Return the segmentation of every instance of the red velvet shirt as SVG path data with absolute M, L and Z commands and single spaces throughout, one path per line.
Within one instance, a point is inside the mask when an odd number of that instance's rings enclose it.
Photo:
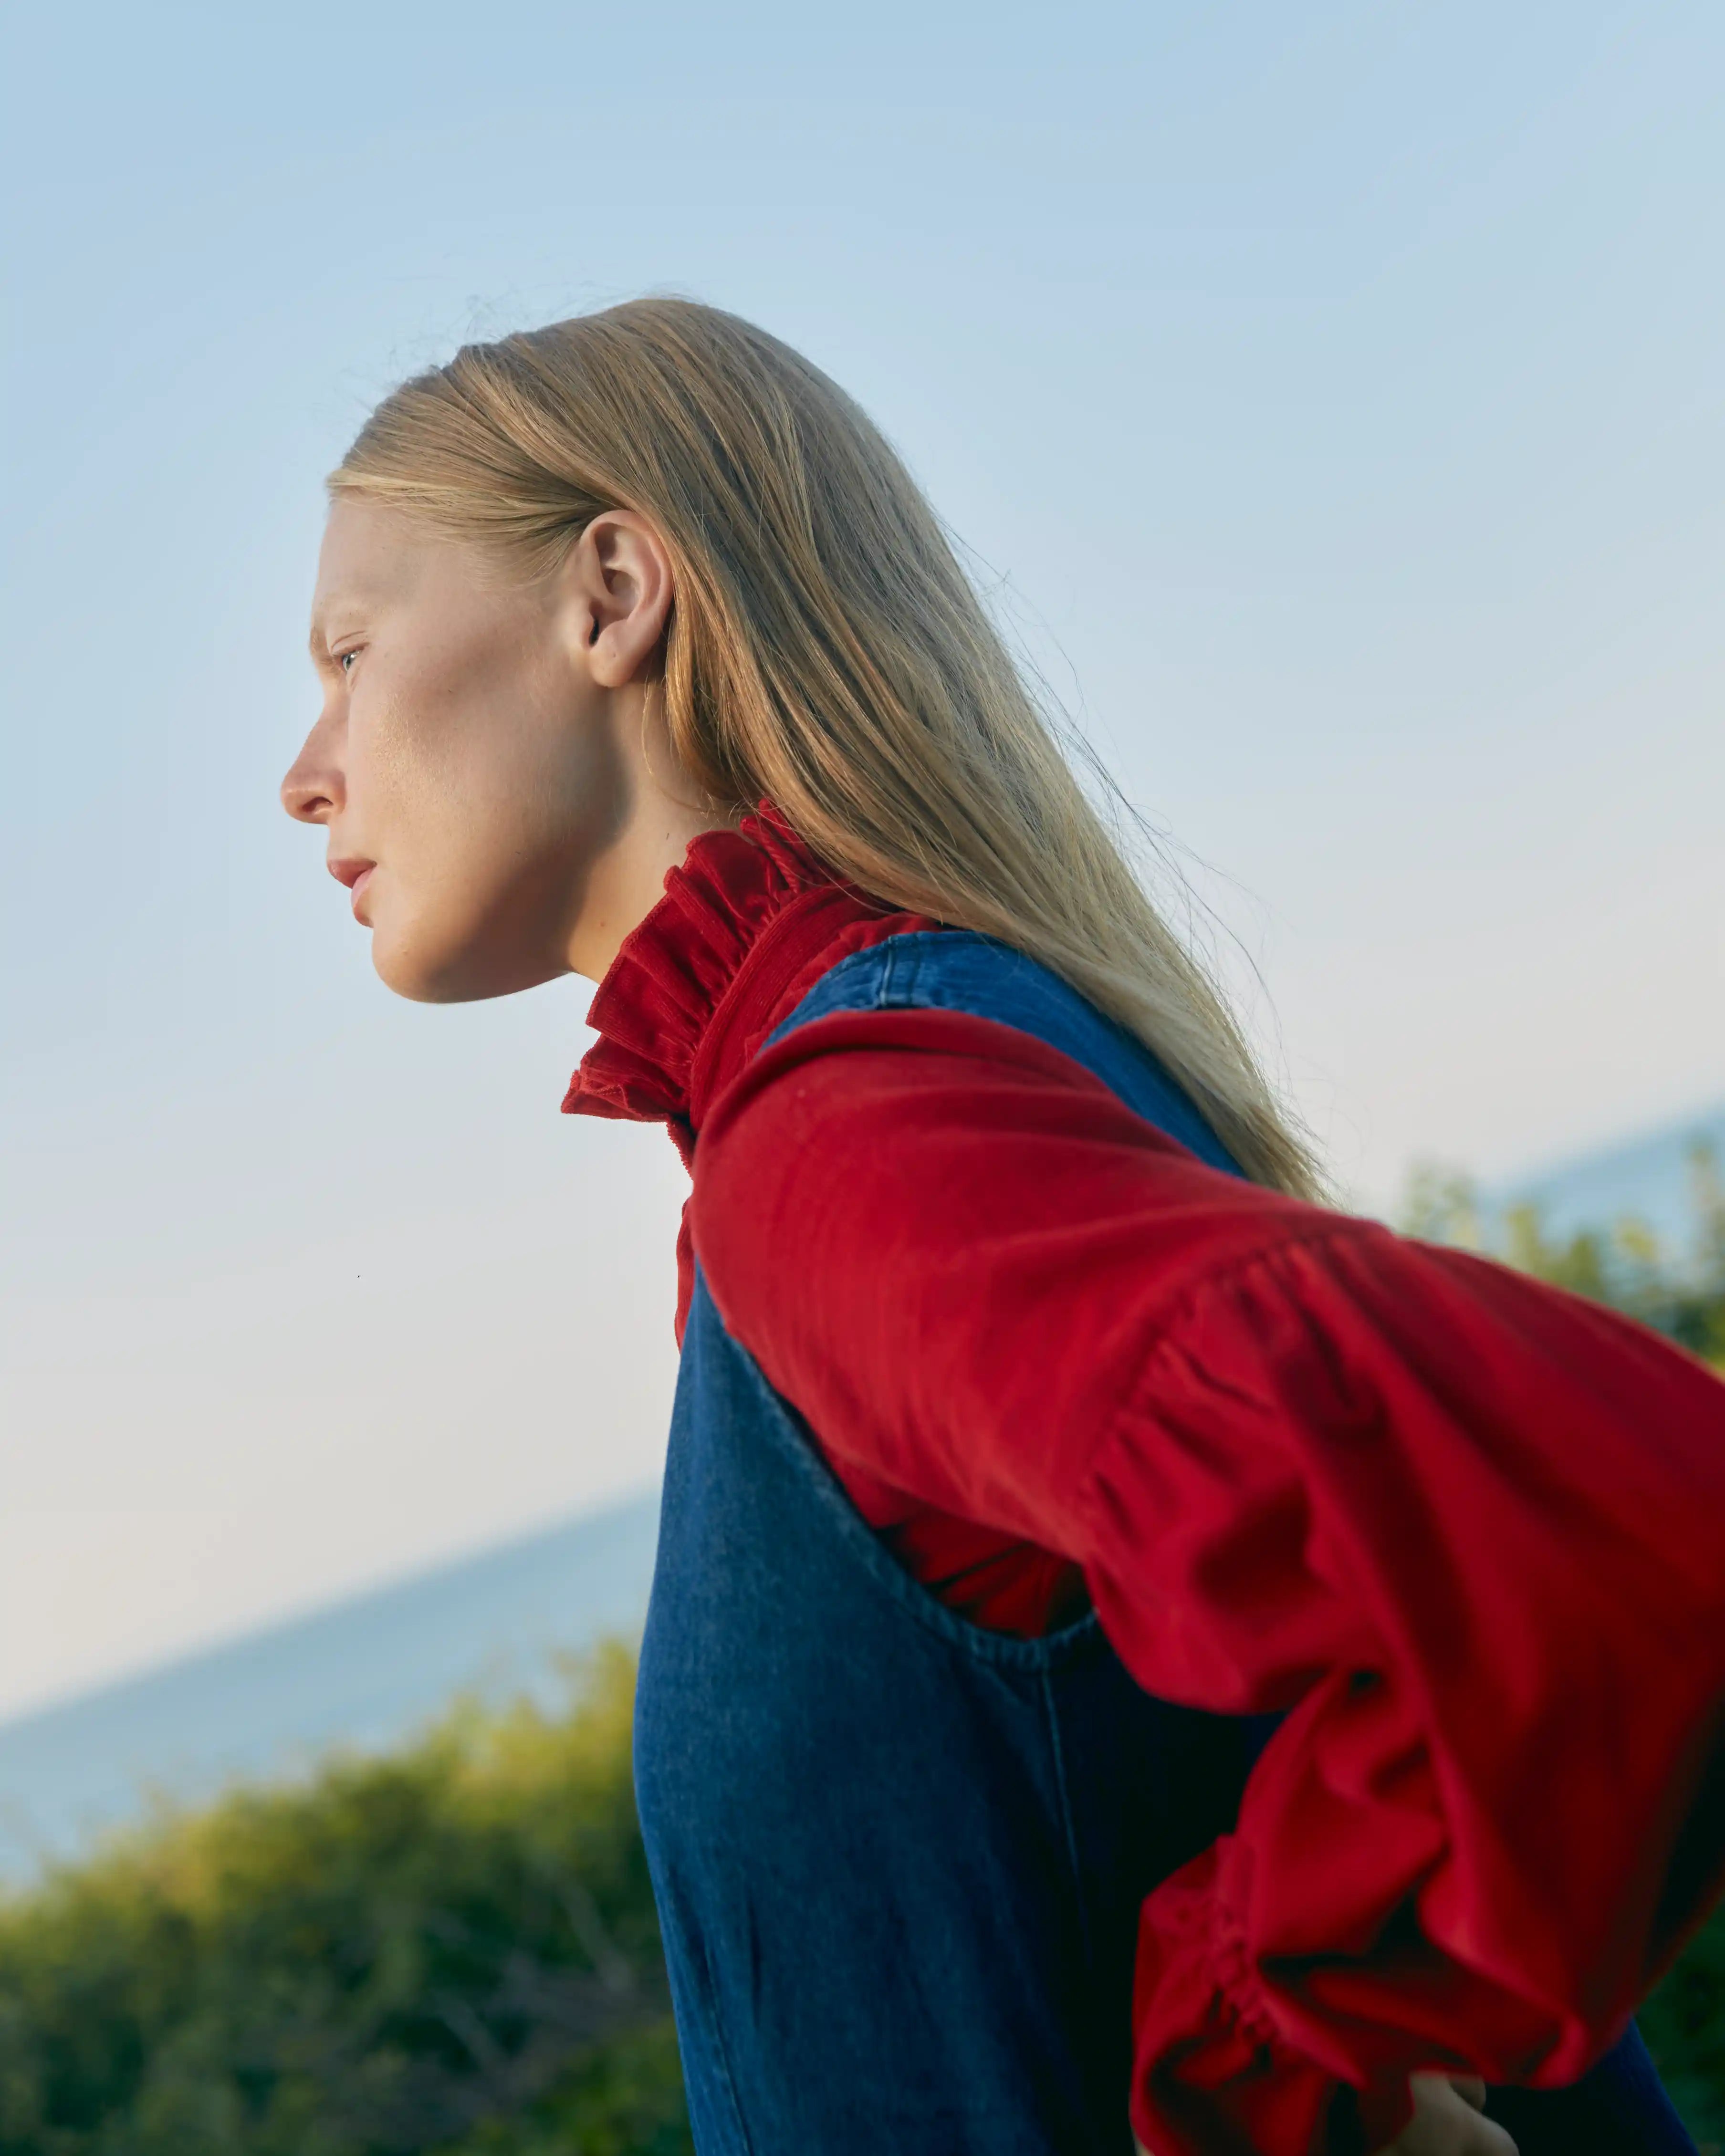
M 1725 1828 L 1694 1800 L 1725 1726 L 1725 1387 L 1694 1360 L 1626 1320 L 1482 1260 L 1288 1199 L 1204 1167 L 1055 1050 L 991 1020 L 930 1009 L 834 1015 L 762 1053 L 760 1044 L 837 959 L 891 934 L 935 927 L 841 886 L 769 812 L 696 843 L 602 984 L 589 1016 L 598 1034 L 565 1107 L 668 1123 L 695 1175 L 680 1246 L 679 1336 L 699 1257 L 726 1326 L 807 1420 L 854 1502 L 919 1580 L 978 1624 L 1034 1635 L 1092 1598 L 1116 1651 L 1148 1691 L 1219 1712 L 1291 1709 L 1252 1775 L 1236 1830 L 1159 1887 L 1143 1907 L 1135 2000 L 1135 2125 L 1148 2146 L 1308 2156 L 1337 2080 L 1354 2084 L 1376 2139 L 1400 2125 L 1410 2067 L 1447 2064 L 1500 2082 L 1571 2080 L 1604 2050 L 1722 1885 Z

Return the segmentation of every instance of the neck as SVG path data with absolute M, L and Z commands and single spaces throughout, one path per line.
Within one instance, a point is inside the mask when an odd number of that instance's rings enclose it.
M 570 969 L 597 983 L 607 975 L 624 941 L 650 912 L 663 894 L 666 875 L 682 863 L 691 843 L 705 832 L 736 827 L 737 817 L 670 793 L 645 771 L 636 773 L 632 803 L 614 839 L 593 861 L 586 882 L 583 904 L 567 946 Z

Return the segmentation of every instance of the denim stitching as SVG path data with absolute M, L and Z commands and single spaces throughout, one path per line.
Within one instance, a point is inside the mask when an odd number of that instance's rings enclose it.
M 719 2067 L 736 2136 L 736 2146 L 743 2156 L 755 2156 L 755 2143 L 747 2131 L 737 2089 L 735 2075 L 725 2037 L 723 2020 L 717 2010 L 717 1990 L 706 1940 L 696 1929 L 689 1933 L 703 1974 L 703 2006 L 710 2045 Z
M 1040 1672 L 1040 1689 L 1053 1760 L 1055 1782 L 1060 1818 L 1077 1903 L 1086 1968 L 1094 1969 L 1095 1958 L 1087 1897 L 1083 1892 L 1082 1877 L 1058 1713 L 1052 1690 L 1051 1671 L 1045 1666 Z

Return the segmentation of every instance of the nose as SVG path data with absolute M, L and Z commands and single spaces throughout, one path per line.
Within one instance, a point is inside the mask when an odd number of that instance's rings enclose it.
M 331 752 L 334 745 L 321 721 L 312 731 L 280 786 L 280 798 L 285 812 L 297 821 L 314 824 L 327 824 L 345 804 L 345 785 L 339 763 Z

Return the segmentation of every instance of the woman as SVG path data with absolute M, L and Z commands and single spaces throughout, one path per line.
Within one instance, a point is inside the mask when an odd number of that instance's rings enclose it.
M 1156 2151 L 1491 2150 L 1610 2150 L 1687 2148 L 1629 2019 L 1719 1887 L 1721 1704 L 1725 1698 L 1725 1390 L 1696 1363 L 1627 1322 L 1470 1255 L 1418 1245 L 1322 1207 L 1315 1168 L 1214 992 L 1155 914 L 1059 755 L 929 509 L 871 424 L 818 369 L 750 325 L 692 304 L 654 300 L 470 349 L 386 398 L 335 475 L 311 638 L 326 701 L 283 791 L 290 814 L 320 825 L 389 987 L 434 1002 L 511 993 L 573 970 L 602 983 L 568 1110 L 666 1122 L 694 1176 L 680 1251 L 682 1363 L 637 1712 L 637 1779 L 700 2148 L 720 2153 Z

